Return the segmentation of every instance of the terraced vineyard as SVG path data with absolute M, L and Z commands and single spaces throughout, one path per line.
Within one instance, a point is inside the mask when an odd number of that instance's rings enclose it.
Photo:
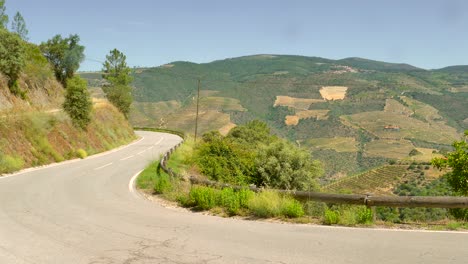
M 322 190 L 326 192 L 339 192 L 344 190 L 348 192 L 355 193 L 389 194 L 391 194 L 391 189 L 404 175 L 407 169 L 407 165 L 389 165 L 368 171 L 364 173 L 353 176 L 347 177 L 322 187 Z

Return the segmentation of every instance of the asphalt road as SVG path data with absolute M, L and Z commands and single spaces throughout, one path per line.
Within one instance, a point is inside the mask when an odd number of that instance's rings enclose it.
M 129 183 L 133 176 L 161 153 L 181 141 L 177 136 L 160 133 L 138 132 L 143 137 L 140 141 L 114 152 L 78 161 L 69 162 L 8 177 L 0 178 L 0 263 L 61 263 L 257 263 L 468 263 L 468 234 L 452 232 L 421 232 L 329 227 L 259 222 L 223 218 L 168 209 L 147 200 L 131 190 Z

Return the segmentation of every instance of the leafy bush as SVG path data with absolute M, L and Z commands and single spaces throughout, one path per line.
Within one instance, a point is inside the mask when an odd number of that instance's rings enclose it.
M 92 104 L 86 81 L 77 76 L 72 78 L 67 81 L 67 86 L 66 90 L 65 101 L 63 105 L 64 110 L 66 111 L 72 120 L 74 125 L 84 130 L 91 121 L 91 117 L 90 116 L 92 108 Z
M 20 91 L 18 87 L 17 81 L 23 68 L 25 64 L 25 45 L 23 40 L 16 34 L 11 33 L 4 29 L 0 29 L 0 72 L 4 73 L 9 78 L 8 85 L 13 94 L 19 95 Z
M 289 197 L 284 197 L 281 206 L 281 214 L 287 217 L 294 218 L 300 217 L 304 215 L 304 212 L 302 204 L 298 201 L 294 199 Z
M 83 149 L 78 149 L 76 152 L 76 153 L 80 159 L 83 159 L 87 157 L 88 155 L 89 154 L 85 152 L 87 151 Z
M 280 215 L 281 211 L 280 204 L 281 206 L 281 199 L 280 195 L 276 192 L 272 191 L 263 191 L 253 197 L 248 203 L 248 207 L 255 216 L 266 218 L 271 217 L 275 217 Z
M 23 167 L 24 163 L 23 159 L 20 157 L 12 156 L 8 155 L 4 155 L 0 152 L 0 174 L 3 173 L 10 173 L 19 170 Z
M 337 224 L 340 220 L 340 213 L 337 211 L 329 209 L 326 209 L 325 212 L 324 216 L 323 223 L 327 225 Z
M 359 206 L 361 207 L 357 207 L 357 212 L 356 219 L 358 224 L 369 224 L 373 222 L 373 213 L 371 209 L 364 206 Z
M 275 188 L 291 190 L 313 190 L 317 188 L 316 178 L 323 173 L 320 163 L 312 160 L 309 152 L 298 148 L 284 140 L 280 140 L 260 149 L 256 161 L 257 168 L 261 185 Z
M 172 190 L 172 186 L 171 181 L 168 175 L 164 173 L 165 174 L 160 174 L 156 179 L 154 187 L 154 192 L 157 194 L 163 194 Z
M 219 204 L 227 210 L 227 211 L 230 215 L 234 215 L 238 213 L 241 207 L 240 200 L 236 192 L 231 188 L 226 188 L 220 191 Z
M 218 202 L 218 193 L 219 191 L 215 189 L 203 186 L 194 186 L 190 191 L 189 196 L 190 198 L 198 208 L 204 210 L 208 210 L 213 208 L 218 205 L 217 200 Z

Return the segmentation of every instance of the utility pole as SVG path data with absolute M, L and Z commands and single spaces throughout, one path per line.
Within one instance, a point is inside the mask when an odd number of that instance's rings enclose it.
M 196 143 L 197 137 L 198 122 L 199 110 L 199 104 L 200 90 L 201 82 L 199 77 L 198 80 L 198 84 L 197 95 L 196 110 L 196 114 L 195 129 L 194 140 Z

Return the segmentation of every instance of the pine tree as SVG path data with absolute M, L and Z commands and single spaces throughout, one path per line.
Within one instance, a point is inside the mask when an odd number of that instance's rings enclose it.
M 5 0 L 0 0 L 0 28 L 5 28 L 6 30 L 9 19 L 7 14 L 6 13 Z
M 27 28 L 26 29 L 26 24 L 24 19 L 22 15 L 18 12 L 14 16 L 11 27 L 11 31 L 18 34 L 23 40 L 27 41 L 28 39 L 28 34 L 29 32 Z

